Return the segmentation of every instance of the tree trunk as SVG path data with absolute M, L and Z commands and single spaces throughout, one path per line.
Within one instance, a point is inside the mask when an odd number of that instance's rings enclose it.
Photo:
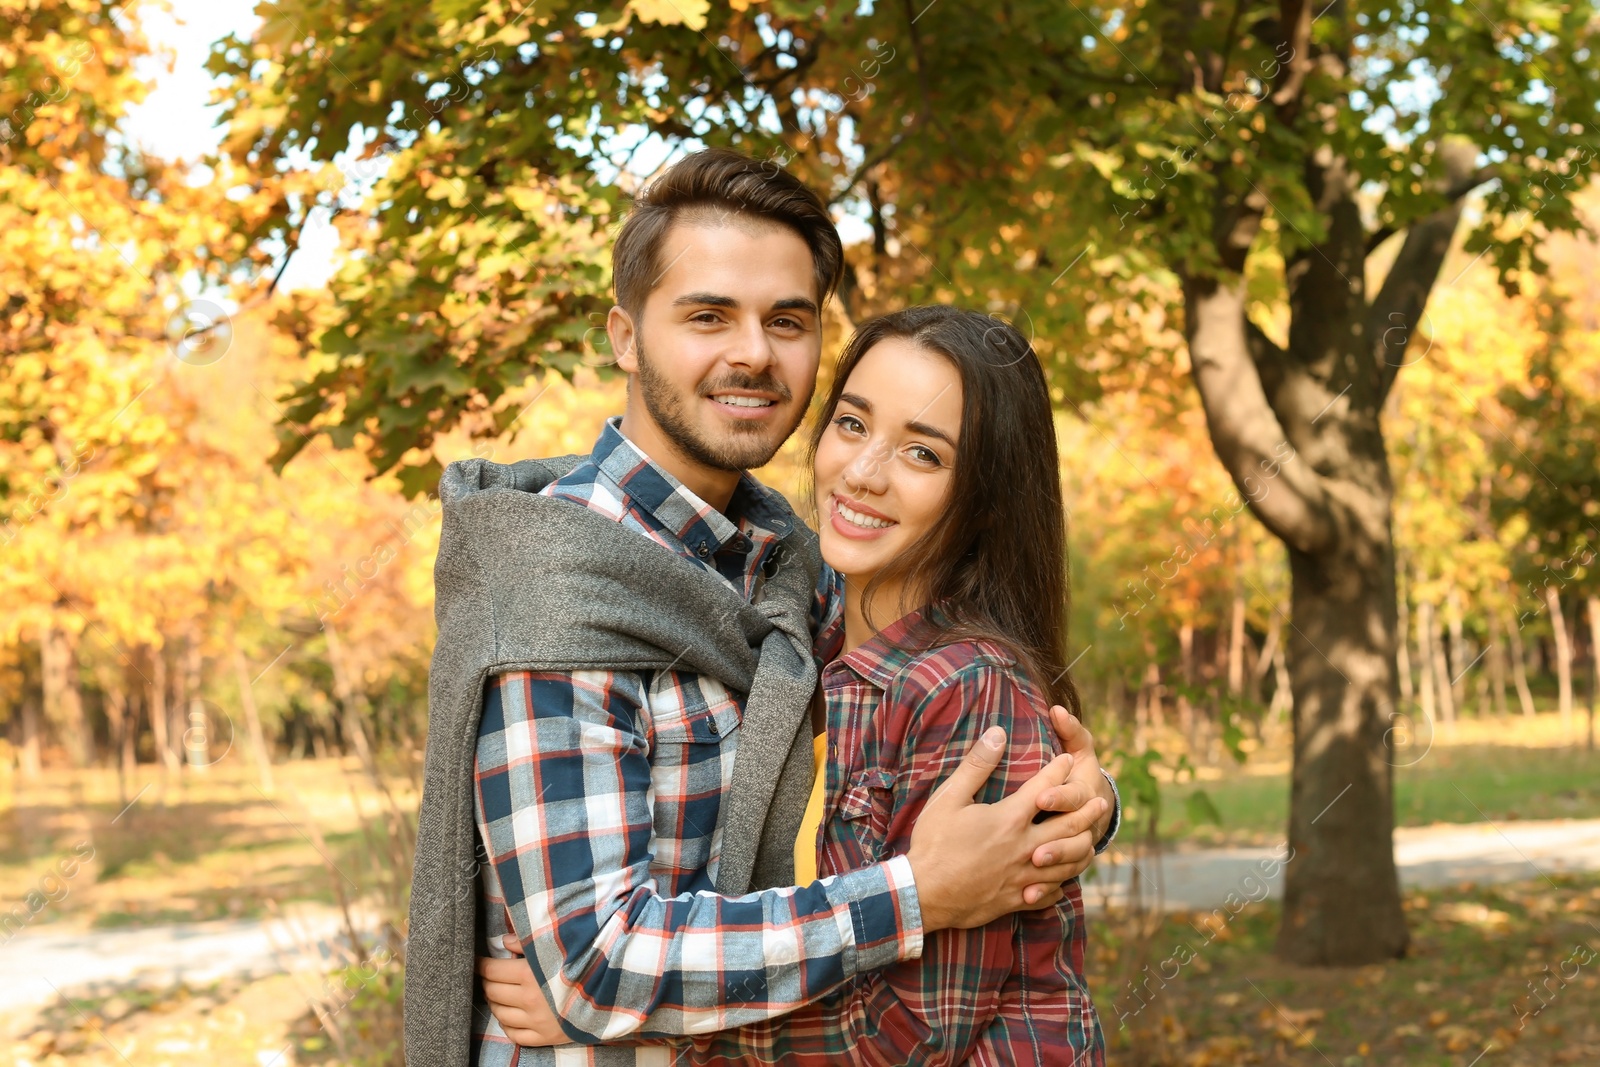
M 1506 696 L 1507 675 L 1505 651 L 1499 613 L 1491 609 L 1488 613 L 1489 641 L 1488 662 L 1491 692 L 1493 700 L 1493 713 L 1499 717 L 1505 717 L 1509 714 Z
M 41 634 L 42 685 L 46 720 L 54 725 L 63 744 L 77 767 L 84 768 L 92 764 L 94 757 L 93 739 L 85 716 L 78 673 L 77 636 L 59 625 L 52 623 Z
M 1244 596 L 1236 590 L 1232 599 L 1230 634 L 1227 649 L 1227 672 L 1228 692 L 1235 697 L 1242 693 L 1244 680 L 1245 614 L 1246 605 Z
M 1419 685 L 1421 696 L 1421 710 L 1425 720 L 1431 723 L 1437 721 L 1438 707 L 1436 702 L 1435 665 L 1430 637 L 1433 625 L 1433 608 L 1431 602 L 1422 599 L 1418 605 L 1416 629 L 1415 633 L 1419 666 Z
M 36 780 L 41 774 L 41 748 L 39 702 L 32 687 L 27 687 L 21 701 L 21 729 L 20 772 L 25 779 Z
M 1595 738 L 1596 702 L 1600 695 L 1600 596 L 1591 594 L 1586 597 L 1586 603 L 1590 632 L 1590 681 L 1587 720 L 1586 747 L 1591 753 L 1595 748 Z
M 1521 627 L 1518 620 L 1508 618 L 1506 628 L 1511 647 L 1510 660 L 1514 684 L 1518 695 L 1521 712 L 1526 717 L 1532 717 L 1537 713 L 1527 678 L 1526 656 L 1521 635 Z
M 245 658 L 235 638 L 232 651 L 233 668 L 240 693 L 241 706 L 245 716 L 251 739 L 252 752 L 260 775 L 262 791 L 270 796 L 274 791 L 274 785 L 270 753 L 267 747 L 256 704 L 253 697 L 252 681 Z
M 198 633 L 192 628 L 184 644 L 181 675 L 183 697 L 175 702 L 180 718 L 178 731 L 185 760 L 194 771 L 205 771 L 211 764 L 208 716 L 201 693 L 203 684 L 203 652 Z
M 113 753 L 120 754 L 123 750 L 123 738 L 128 733 L 129 701 L 126 690 L 113 681 L 104 692 L 106 714 Z M 119 802 L 123 805 L 127 804 L 129 773 L 125 761 L 119 759 L 117 763 L 117 775 Z
M 1196 760 L 1200 757 L 1194 712 L 1189 696 L 1193 684 L 1194 670 L 1194 645 L 1195 629 L 1192 623 L 1186 621 L 1180 625 L 1179 635 L 1181 688 L 1177 696 L 1176 702 L 1179 725 L 1191 754 Z
M 1465 674 L 1469 668 L 1464 632 L 1459 590 L 1453 584 L 1449 589 L 1446 600 L 1446 613 L 1449 637 L 1449 667 L 1451 682 L 1452 706 L 1458 709 L 1464 709 L 1466 692 Z
M 1563 732 L 1570 732 L 1573 716 L 1572 663 L 1573 659 L 1572 647 L 1561 606 L 1559 593 L 1554 585 L 1546 585 L 1545 596 L 1550 615 L 1554 635 L 1558 680 L 1558 704 Z
M 337 697 L 342 708 L 341 725 L 347 741 L 353 746 L 363 768 L 376 779 L 377 775 L 375 760 L 362 720 L 365 701 L 352 674 L 342 643 L 330 621 L 324 619 L 323 628 Z
M 180 766 L 170 735 L 167 656 L 164 649 L 153 647 L 149 648 L 151 667 L 147 704 L 156 756 L 163 766 L 169 781 L 178 773 Z
M 1453 724 L 1456 718 L 1455 681 L 1450 674 L 1450 668 L 1446 655 L 1444 638 L 1437 625 L 1430 625 L 1428 635 L 1433 666 L 1436 692 L 1440 708 L 1441 721 Z M 1430 623 L 1434 615 L 1430 609 Z
M 1411 622 L 1407 591 L 1402 587 L 1397 598 L 1397 632 L 1399 637 L 1396 643 L 1397 657 L 1397 671 L 1402 702 L 1407 709 L 1412 707 L 1416 699 L 1415 684 L 1413 679 L 1409 650 Z

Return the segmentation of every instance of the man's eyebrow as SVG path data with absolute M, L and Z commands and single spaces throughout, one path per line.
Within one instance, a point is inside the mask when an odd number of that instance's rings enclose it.
M 802 310 L 817 314 L 819 309 L 816 303 L 812 299 L 801 297 L 794 297 L 776 301 L 772 306 L 772 310 Z
M 701 292 L 685 294 L 674 299 L 673 306 L 712 306 L 731 309 L 739 307 L 739 302 L 731 297 L 710 293 Z

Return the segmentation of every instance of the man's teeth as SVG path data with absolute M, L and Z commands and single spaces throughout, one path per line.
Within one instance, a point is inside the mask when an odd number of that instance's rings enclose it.
M 853 510 L 842 503 L 836 501 L 837 512 L 848 522 L 861 527 L 878 529 L 890 527 L 897 524 L 892 521 L 876 518 Z
M 772 406 L 776 401 L 757 397 L 730 395 L 717 395 L 712 398 L 720 403 L 732 406 L 749 407 L 763 407 Z

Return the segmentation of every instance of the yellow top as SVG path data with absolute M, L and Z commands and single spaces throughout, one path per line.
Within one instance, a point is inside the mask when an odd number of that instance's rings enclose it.
M 826 733 L 814 736 L 814 762 L 815 772 L 813 786 L 797 836 L 794 849 L 795 885 L 806 886 L 818 878 L 818 848 L 817 841 L 822 815 L 825 775 Z

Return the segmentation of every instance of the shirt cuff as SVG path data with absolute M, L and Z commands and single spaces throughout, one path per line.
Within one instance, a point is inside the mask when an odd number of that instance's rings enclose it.
M 824 880 L 830 895 L 848 905 L 850 932 L 855 950 L 853 966 L 847 966 L 847 973 L 854 975 L 882 969 L 902 961 L 921 958 L 924 934 L 919 901 L 909 858 L 900 854 L 883 863 Z
M 1106 832 L 1094 848 L 1094 855 L 1100 855 L 1109 847 L 1114 839 L 1120 826 L 1121 812 L 1120 794 L 1114 777 L 1102 767 L 1101 771 L 1110 785 L 1113 793 L 1112 817 Z

